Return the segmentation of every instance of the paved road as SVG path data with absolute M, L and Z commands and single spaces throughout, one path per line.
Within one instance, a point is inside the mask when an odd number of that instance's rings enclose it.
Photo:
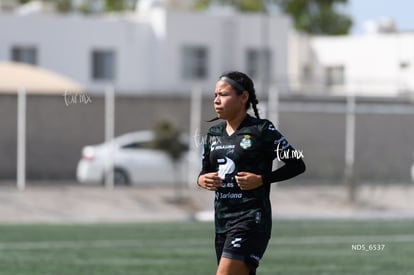
M 121 222 L 182 221 L 192 219 L 196 217 L 204 219 L 212 217 L 214 193 L 196 188 L 186 189 L 178 194 L 173 188 L 165 187 L 117 187 L 111 191 L 99 186 L 82 186 L 74 182 L 58 183 L 29 183 L 26 191 L 17 191 L 12 182 L 0 183 L 0 223 L 76 223 Z M 337 186 L 305 185 L 296 185 L 280 184 L 273 186 L 271 194 L 274 218 L 388 218 L 403 217 L 414 218 L 414 185 L 397 185 L 387 186 L 373 185 L 360 187 L 356 203 L 348 202 L 345 189 Z

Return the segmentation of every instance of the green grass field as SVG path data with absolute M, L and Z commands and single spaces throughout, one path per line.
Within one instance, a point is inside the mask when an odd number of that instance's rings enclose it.
M 17 275 L 29 274 L 48 275 L 80 274 L 89 275 L 95 274 L 104 275 L 129 274 L 152 275 L 164 274 L 169 275 L 198 274 L 202 275 L 215 274 L 216 267 L 213 240 L 213 225 L 209 223 L 184 222 L 180 223 L 78 225 L 0 225 L 0 274 Z M 267 275 L 282 274 L 376 274 L 414 274 L 414 220 L 368 221 L 345 221 L 331 220 L 313 221 L 275 221 L 271 241 L 257 274 Z M 361 250 L 364 244 L 365 251 Z

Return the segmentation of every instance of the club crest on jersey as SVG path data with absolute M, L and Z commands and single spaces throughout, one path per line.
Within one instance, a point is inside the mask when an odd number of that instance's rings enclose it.
M 240 145 L 243 149 L 247 149 L 251 147 L 252 146 L 252 142 L 250 136 L 251 135 L 244 135 L 243 139 L 241 140 Z

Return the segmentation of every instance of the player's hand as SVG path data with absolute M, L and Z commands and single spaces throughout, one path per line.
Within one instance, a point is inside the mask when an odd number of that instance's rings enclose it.
M 260 175 L 257 175 L 253 173 L 245 172 L 238 172 L 235 177 L 236 181 L 238 185 L 241 190 L 250 190 L 255 189 L 263 185 L 262 178 Z
M 220 187 L 222 186 L 222 179 L 219 177 L 217 172 L 211 172 L 213 173 L 208 173 L 201 175 L 198 179 L 198 185 L 201 187 L 211 191 L 215 191 Z

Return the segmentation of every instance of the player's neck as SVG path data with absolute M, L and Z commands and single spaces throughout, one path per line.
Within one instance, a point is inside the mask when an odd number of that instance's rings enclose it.
M 226 121 L 226 131 L 228 135 L 232 135 L 237 129 L 245 118 L 247 114 L 245 113 L 247 112 L 240 112 L 242 113 L 238 114 L 232 118 L 227 120 Z

